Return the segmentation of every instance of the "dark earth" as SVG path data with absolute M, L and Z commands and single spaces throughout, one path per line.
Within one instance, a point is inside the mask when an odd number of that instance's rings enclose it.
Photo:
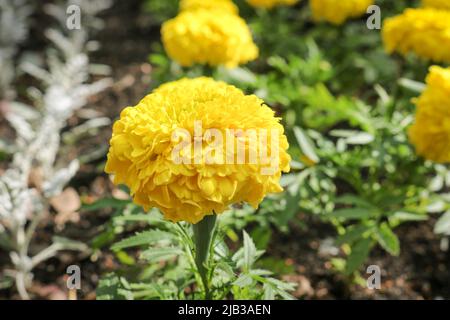
M 316 217 L 299 213 L 297 218 L 303 222 L 306 228 L 291 223 L 289 234 L 274 230 L 266 256 L 283 261 L 283 266 L 279 267 L 284 279 L 298 284 L 294 296 L 304 299 L 450 299 L 450 279 L 448 271 L 450 264 L 450 251 L 441 251 L 441 240 L 433 233 L 434 217 L 425 222 L 404 224 L 395 230 L 401 241 L 401 254 L 394 258 L 380 249 L 373 251 L 366 265 L 378 265 L 381 269 L 381 290 L 371 290 L 333 270 L 329 256 L 319 254 L 319 247 L 324 239 L 335 236 L 333 228 Z M 159 27 L 148 14 L 141 9 L 141 0 L 115 1 L 115 5 L 101 16 L 105 19 L 106 28 L 95 37 L 102 45 L 101 49 L 90 57 L 93 61 L 111 66 L 115 83 L 113 87 L 92 98 L 90 105 L 113 120 L 125 106 L 137 104 L 138 100 L 150 91 L 152 66 L 148 62 L 148 56 L 151 51 L 151 43 L 159 38 Z M 117 268 L 119 264 L 109 250 L 105 249 L 92 255 L 81 255 L 65 252 L 37 267 L 35 271 L 35 280 L 30 292 L 34 299 L 66 299 L 68 295 L 65 284 L 66 279 L 65 270 L 70 263 L 80 265 L 82 273 L 82 288 L 77 293 L 77 299 L 95 299 L 95 288 L 101 275 Z M 52 233 L 89 243 L 101 230 L 102 225 L 110 219 L 110 212 L 78 212 L 62 219 L 53 213 L 48 215 L 36 237 L 37 242 L 48 243 Z M 90 202 L 117 191 L 103 172 L 104 156 L 83 166 L 71 184 L 83 201 Z M 77 145 L 77 154 L 84 154 L 101 146 L 107 148 L 111 128 L 105 128 L 94 137 L 84 140 L 81 145 Z M 23 49 L 39 51 L 46 40 L 35 30 Z M 12 289 L 0 290 L 0 299 L 17 299 L 18 295 Z M 0 134 L 7 137 L 12 134 L 5 124 L 4 120 L 0 119 Z M 0 251 L 0 265 L 3 270 L 8 264 L 8 255 Z M 51 24 L 43 13 L 37 13 L 42 28 Z M 16 85 L 26 87 L 32 81 L 25 77 Z M 361 273 L 363 284 L 368 276 L 363 268 Z M 72 118 L 70 125 L 76 124 L 78 120 Z M 5 165 L 0 165 L 0 174 Z

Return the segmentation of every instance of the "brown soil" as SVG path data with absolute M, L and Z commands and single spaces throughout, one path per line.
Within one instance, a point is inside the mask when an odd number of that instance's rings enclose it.
M 440 251 L 440 239 L 432 233 L 434 218 L 424 223 L 410 223 L 398 228 L 397 232 L 403 248 L 399 257 L 392 257 L 379 249 L 375 250 L 367 263 L 380 266 L 382 273 L 382 289 L 372 291 L 356 285 L 351 281 L 333 270 L 329 261 L 330 256 L 322 256 L 317 253 L 322 239 L 334 236 L 334 229 L 315 217 L 300 215 L 299 217 L 307 226 L 306 230 L 292 224 L 290 233 L 286 234 L 275 231 L 267 255 L 279 258 L 293 269 L 283 278 L 298 283 L 296 297 L 310 299 L 420 299 L 450 298 L 450 279 L 448 275 L 450 263 L 450 252 Z M 102 45 L 102 49 L 94 54 L 93 60 L 98 63 L 103 63 L 111 66 L 115 83 L 113 87 L 95 97 L 91 101 L 96 110 L 113 119 L 119 115 L 121 109 L 128 105 L 134 105 L 141 98 L 150 91 L 151 69 L 148 59 L 151 42 L 159 38 L 159 29 L 153 25 L 151 17 L 141 10 L 141 0 L 130 1 L 116 1 L 114 7 L 103 14 L 107 27 L 97 37 Z M 72 263 L 80 265 L 82 272 L 82 289 L 78 293 L 78 299 L 94 299 L 96 283 L 101 275 L 116 268 L 117 263 L 111 254 L 106 250 L 91 256 L 75 255 L 71 253 L 63 253 L 37 267 L 35 271 L 35 281 L 31 292 L 36 299 L 51 299 L 66 298 L 68 294 L 65 289 L 65 268 Z M 85 200 L 94 200 L 111 193 L 113 188 L 106 175 L 102 173 L 103 158 L 83 166 L 77 176 L 71 184 Z M 60 235 L 88 243 L 100 230 L 110 217 L 108 212 L 100 213 L 81 213 L 77 223 L 68 222 L 59 232 Z M 108 143 L 110 129 L 106 128 L 93 138 L 87 139 L 79 146 L 78 152 L 82 154 L 86 151 Z M 51 234 L 58 228 L 50 215 L 37 236 L 38 241 L 48 242 Z M 0 299 L 19 298 L 13 289 L 0 291 Z M 0 265 L 2 269 L 8 265 L 8 255 L 4 252 L 0 252 Z M 35 48 L 36 44 L 30 44 L 29 48 Z M 3 121 L 1 123 L 3 136 Z

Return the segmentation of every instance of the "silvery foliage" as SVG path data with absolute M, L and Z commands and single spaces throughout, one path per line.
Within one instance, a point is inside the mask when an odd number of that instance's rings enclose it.
M 88 27 L 83 25 L 81 30 L 62 32 L 56 29 L 49 29 L 44 33 L 53 46 L 47 50 L 46 68 L 29 60 L 22 63 L 19 68 L 38 80 L 44 89 L 30 88 L 29 93 L 34 103 L 33 107 L 19 102 L 0 100 L 0 111 L 16 133 L 15 141 L 8 145 L 7 151 L 13 151 L 13 159 L 8 169 L 0 177 L 0 246 L 10 250 L 10 257 L 15 269 L 10 274 L 15 278 L 18 291 L 22 298 L 29 298 L 26 289 L 32 278 L 32 269 L 41 262 L 55 255 L 57 251 L 64 249 L 87 249 L 84 245 L 58 238 L 49 246 L 31 257 L 29 252 L 35 229 L 49 208 L 49 199 L 60 194 L 65 186 L 76 173 L 79 167 L 79 161 L 75 159 L 67 163 L 58 158 L 61 145 L 61 130 L 66 127 L 67 120 L 88 103 L 89 97 L 103 90 L 111 84 L 111 79 L 106 78 L 89 84 L 89 79 L 94 69 L 104 71 L 109 69 L 90 64 L 87 52 L 92 43 L 88 40 Z M 105 5 L 95 7 L 88 1 L 76 1 L 82 9 L 87 8 L 85 21 L 97 21 L 93 15 L 106 8 L 112 1 L 97 1 Z M 61 22 L 61 30 L 65 30 L 65 24 L 61 19 L 66 7 L 74 1 L 70 1 L 65 6 L 48 5 L 45 11 Z M 105 118 L 96 118 L 89 121 L 71 131 L 80 133 L 80 128 L 90 129 L 94 126 L 109 125 L 109 120 Z M 8 23 L 15 28 L 17 19 L 1 14 L 0 27 Z M 0 31 L 0 44 L 7 43 L 12 35 L 7 32 L 3 33 L 3 27 Z M 39 174 L 39 185 L 31 187 L 29 183 L 30 177 L 35 174 Z M 17 1 L 19 6 L 28 7 L 25 1 Z M 1 5 L 11 0 L 0 0 Z M 10 68 L 14 68 L 11 61 Z M 23 32 L 18 35 L 27 35 Z
M 428 206 L 427 211 L 430 213 L 437 213 L 444 212 L 439 218 L 436 223 L 434 227 L 434 232 L 439 235 L 443 236 L 443 239 L 441 241 L 441 249 L 448 252 L 450 245 L 450 192 L 447 191 L 450 189 L 450 170 L 444 165 L 435 165 L 436 175 L 432 180 L 429 187 L 432 191 L 436 192 L 443 191 L 441 195 L 442 199 L 438 201 L 434 202 Z

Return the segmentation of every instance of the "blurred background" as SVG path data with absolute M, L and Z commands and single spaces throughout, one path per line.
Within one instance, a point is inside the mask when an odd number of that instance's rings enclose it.
M 448 166 L 422 161 L 407 142 L 406 127 L 411 123 L 415 108 L 411 100 L 421 93 L 430 63 L 413 56 L 389 56 L 383 47 L 381 30 L 368 30 L 365 13 L 340 25 L 314 21 L 308 1 L 270 9 L 256 8 L 244 1 L 235 1 L 240 15 L 249 26 L 260 52 L 258 59 L 236 68 L 194 66 L 185 69 L 168 57 L 161 42 L 160 25 L 178 14 L 178 0 L 106 0 L 50 1 L 0 0 L 0 299 L 95 299 L 100 293 L 96 289 L 107 274 L 125 274 L 144 283 L 168 276 L 161 261 L 158 273 L 138 258 L 138 250 L 111 250 L 111 245 L 126 236 L 145 229 L 146 223 L 129 218 L 142 210 L 131 203 L 126 190 L 114 186 L 104 170 L 112 124 L 124 107 L 133 105 L 161 83 L 187 76 L 210 75 L 261 97 L 282 117 L 291 146 L 289 151 L 293 159 L 292 172 L 282 178 L 285 193 L 268 197 L 256 211 L 245 205 L 235 207 L 221 217 L 227 241 L 233 248 L 239 246 L 241 230 L 245 228 L 253 238 L 258 249 L 266 250 L 258 265 L 273 271 L 279 278 L 297 284 L 292 295 L 301 299 L 450 299 L 450 256 L 447 239 L 450 234 L 449 199 L 450 172 Z M 378 1 L 382 19 L 402 13 L 405 8 L 420 6 L 420 1 Z M 370 264 L 379 267 L 381 287 L 374 290 L 367 287 L 367 268 Z M 81 289 L 68 289 L 69 265 L 78 265 L 81 271 Z

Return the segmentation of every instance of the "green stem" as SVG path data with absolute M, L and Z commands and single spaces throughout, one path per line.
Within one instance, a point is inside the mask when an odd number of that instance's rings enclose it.
M 215 68 L 209 65 L 204 65 L 202 69 L 203 76 L 210 77 L 210 78 L 214 78 L 214 74 Z
M 202 280 L 205 293 L 205 299 L 211 299 L 211 295 L 208 280 L 207 272 L 208 272 L 206 264 L 208 258 L 208 254 L 210 250 L 211 242 L 212 237 L 216 221 L 216 214 L 206 216 L 198 223 L 193 225 L 194 236 L 195 252 L 195 261 L 197 268 Z

